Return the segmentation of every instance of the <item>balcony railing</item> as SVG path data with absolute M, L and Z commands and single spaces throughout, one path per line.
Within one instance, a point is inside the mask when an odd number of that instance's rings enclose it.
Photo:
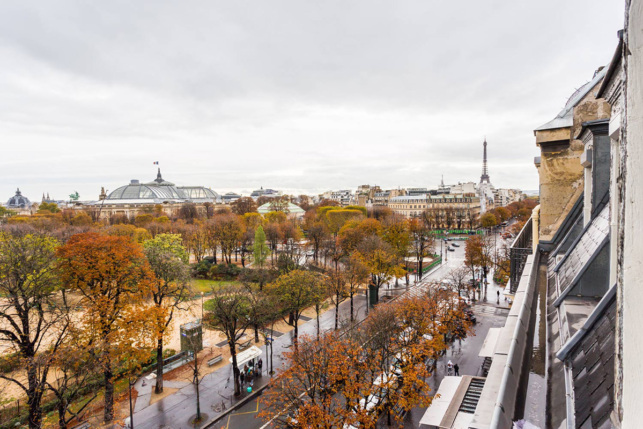
M 532 254 L 533 225 L 531 216 L 516 237 L 510 248 L 510 291 L 513 295 L 516 292 L 528 255 Z

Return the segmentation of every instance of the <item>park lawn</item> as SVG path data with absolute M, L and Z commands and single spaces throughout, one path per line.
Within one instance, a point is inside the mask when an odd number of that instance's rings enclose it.
M 216 290 L 222 287 L 231 285 L 234 286 L 240 286 L 243 284 L 241 282 L 233 280 L 219 280 L 197 279 L 192 279 L 192 285 L 196 293 L 199 294 L 202 292 L 206 294 L 211 292 L 213 289 Z

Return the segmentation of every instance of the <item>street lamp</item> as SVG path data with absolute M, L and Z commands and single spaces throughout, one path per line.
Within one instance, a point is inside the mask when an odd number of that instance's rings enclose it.
M 203 320 L 204 312 L 204 293 L 205 292 L 201 291 L 202 300 L 201 311 L 201 320 Z
M 129 429 L 133 429 L 134 427 L 133 414 L 132 391 L 131 393 L 133 383 L 130 376 L 129 378 L 128 376 L 129 392 L 129 409 L 130 413 L 129 422 Z

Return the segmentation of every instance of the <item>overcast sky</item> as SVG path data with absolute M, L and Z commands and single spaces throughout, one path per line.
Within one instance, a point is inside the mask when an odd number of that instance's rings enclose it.
M 0 199 L 7 200 L 18 186 L 32 200 L 39 201 L 44 191 L 61 200 L 77 189 L 83 199 L 97 199 L 101 185 L 111 191 L 132 179 L 153 180 L 158 160 L 165 178 L 180 185 L 205 185 L 219 192 L 234 190 L 246 193 L 260 186 L 311 194 L 333 189 L 354 189 L 361 184 L 377 184 L 383 187 L 435 187 L 444 173 L 445 183 L 480 180 L 483 138 L 487 136 L 491 182 L 497 187 L 538 188 L 533 158 L 538 154 L 532 130 L 555 116 L 574 90 L 592 78 L 594 69 L 609 62 L 617 43 L 616 31 L 623 26 L 623 0 L 380 1 L 376 0 L 272 1 L 13 1 L 0 2 Z

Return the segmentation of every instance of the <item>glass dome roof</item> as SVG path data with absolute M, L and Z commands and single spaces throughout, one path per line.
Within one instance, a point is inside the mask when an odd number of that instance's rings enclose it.
M 200 186 L 181 186 L 176 189 L 183 192 L 186 197 L 191 200 L 215 200 L 218 198 L 218 194 L 212 190 L 208 188 Z
M 131 184 L 124 186 L 118 188 L 109 194 L 106 200 L 118 200 L 141 199 L 158 199 L 162 200 L 173 199 L 178 199 L 182 200 L 187 198 L 183 192 L 173 186 L 162 186 L 156 185 L 131 183 Z

